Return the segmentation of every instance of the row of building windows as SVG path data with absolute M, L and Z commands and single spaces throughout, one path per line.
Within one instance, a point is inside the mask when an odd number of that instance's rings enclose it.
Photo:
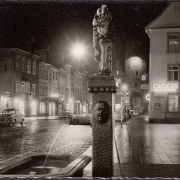
M 16 81 L 16 92 L 23 92 L 30 93 L 31 92 L 30 87 L 30 83 L 28 82 L 21 81 L 20 83 L 20 81 Z M 34 96 L 36 93 L 36 85 L 34 84 L 32 84 L 32 92 Z
M 27 59 L 27 61 L 25 57 L 20 58 L 22 57 L 18 55 L 16 57 L 16 70 L 19 71 L 26 72 L 30 74 L 32 73 L 32 74 L 36 75 L 37 73 L 37 62 L 34 60 L 31 65 L 31 59 Z
M 39 76 L 40 80 L 41 79 L 49 80 L 48 79 L 58 80 L 58 73 L 56 72 L 51 72 L 40 69 Z

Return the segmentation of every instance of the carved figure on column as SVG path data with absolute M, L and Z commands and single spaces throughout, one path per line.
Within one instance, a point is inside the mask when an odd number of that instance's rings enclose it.
M 93 22 L 93 45 L 95 53 L 94 55 L 95 57 L 95 62 L 96 60 L 99 64 L 98 71 L 99 71 L 99 75 L 110 75 L 110 74 L 112 71 L 112 63 L 113 51 L 114 31 L 112 20 L 112 16 L 108 9 L 106 5 L 102 5 L 101 8 L 98 9 L 94 17 Z
M 110 114 L 110 105 L 105 101 L 98 101 L 94 109 L 94 115 L 95 121 L 99 124 L 103 124 L 107 122 L 108 122 L 108 121 Z

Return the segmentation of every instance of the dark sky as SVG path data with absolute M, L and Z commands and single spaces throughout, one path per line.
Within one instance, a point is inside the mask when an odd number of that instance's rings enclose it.
M 155 2 L 151 3 L 146 1 L 142 2 L 125 2 L 117 1 L 113 2 L 82 1 L 81 3 L 73 2 L 41 2 L 35 1 L 31 3 L 26 2 L 22 3 L 0 3 L 0 47 L 16 47 L 27 50 L 27 44 L 32 40 L 32 45 L 34 50 L 41 48 L 45 48 L 49 47 L 52 52 L 64 53 L 68 54 L 69 50 L 71 47 L 71 43 L 78 41 L 83 42 L 88 48 L 89 55 L 85 63 L 88 68 L 93 70 L 93 67 L 89 66 L 89 64 L 93 64 L 92 31 L 92 20 L 97 10 L 103 4 L 107 5 L 112 14 L 115 28 L 116 38 L 116 59 L 119 59 L 123 63 L 125 54 L 132 50 L 127 50 L 128 42 L 141 42 L 135 53 L 140 53 L 148 64 L 149 40 L 148 36 L 145 32 L 145 28 L 151 21 L 157 17 L 168 4 L 167 2 Z

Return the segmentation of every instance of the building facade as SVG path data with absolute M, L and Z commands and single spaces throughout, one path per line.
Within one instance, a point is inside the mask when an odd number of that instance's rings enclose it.
M 1 66 L 0 77 L 1 81 L 0 92 L 1 99 L 0 100 L 0 111 L 2 112 L 5 108 L 9 108 L 12 107 L 20 109 L 23 114 L 26 114 L 26 116 L 37 116 L 39 112 L 38 105 L 39 96 L 38 91 L 38 73 L 40 56 L 35 55 L 16 48 L 0 48 L 0 64 L 1 62 L 0 68 Z
M 180 2 L 173 2 L 165 9 L 163 13 L 152 22 L 146 27 L 146 32 L 148 33 L 150 40 L 150 67 L 149 71 L 150 75 L 149 81 L 150 85 L 150 115 L 149 113 L 150 122 L 156 121 L 169 122 L 175 121 L 179 121 L 180 115 L 180 93 L 179 89 L 180 71 L 180 26 Z

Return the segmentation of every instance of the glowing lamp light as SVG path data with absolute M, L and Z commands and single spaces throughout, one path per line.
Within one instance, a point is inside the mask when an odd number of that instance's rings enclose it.
M 72 50 L 72 55 L 77 58 L 81 58 L 85 55 L 86 51 L 84 46 L 81 44 L 78 44 L 74 45 L 74 46 Z
M 147 101 L 150 101 L 150 94 L 147 94 L 145 97 Z

